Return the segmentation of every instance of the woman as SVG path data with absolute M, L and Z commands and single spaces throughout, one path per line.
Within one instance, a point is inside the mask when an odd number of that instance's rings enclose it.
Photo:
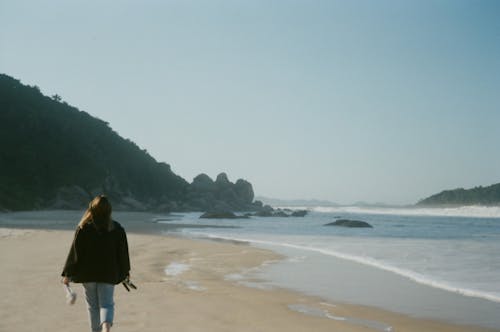
M 113 324 L 114 310 L 114 303 L 113 298 L 114 286 L 129 277 L 130 266 L 127 240 L 125 231 L 120 224 L 111 218 L 112 207 L 105 195 L 99 195 L 91 201 L 78 226 L 62 273 L 63 281 L 67 286 L 70 282 L 83 283 L 86 299 L 88 306 L 91 328 L 93 332 L 99 331 L 108 332 Z

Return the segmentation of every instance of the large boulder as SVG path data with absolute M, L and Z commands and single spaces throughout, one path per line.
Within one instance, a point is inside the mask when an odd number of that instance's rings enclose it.
M 247 211 L 256 210 L 260 207 L 253 205 L 254 192 L 251 184 L 247 181 L 240 179 L 235 183 L 230 182 L 226 173 L 220 173 L 214 182 L 207 174 L 201 174 L 195 177 L 186 192 L 185 198 L 189 207 L 199 211 Z
M 251 204 L 253 201 L 254 197 L 254 193 L 252 185 L 247 181 L 242 179 L 238 179 L 235 184 L 234 186 L 234 190 L 238 198 L 239 199 L 245 204 Z
M 233 209 L 233 208 L 230 204 L 225 201 L 219 201 L 221 200 L 214 202 L 212 207 L 210 211 L 232 211 Z
M 236 219 L 237 217 L 233 212 L 229 211 L 220 211 L 214 212 L 216 211 L 212 212 L 206 212 L 202 214 L 199 218 L 212 219 Z
M 262 208 L 263 206 L 263 205 L 262 201 L 258 200 L 254 201 L 252 204 L 252 208 L 258 210 Z
M 337 226 L 353 228 L 372 228 L 374 227 L 366 222 L 357 220 L 341 219 L 339 219 L 334 222 L 328 223 L 323 226 Z
M 260 211 L 267 212 L 272 212 L 275 210 L 269 205 L 264 205 Z
M 261 210 L 259 211 L 255 213 L 254 212 L 254 216 L 263 217 L 272 217 L 274 212 L 270 211 Z
M 192 189 L 196 191 L 210 191 L 214 190 L 214 181 L 207 175 L 203 173 L 195 177 L 191 185 Z
M 228 178 L 227 174 L 223 172 L 217 175 L 215 183 L 218 185 L 227 185 L 231 183 Z
M 222 187 L 218 192 L 218 200 L 225 203 L 230 206 L 232 206 L 236 209 L 238 208 L 239 202 L 239 197 L 231 187 Z
M 292 217 L 305 217 L 307 215 L 308 211 L 306 210 L 295 210 L 297 211 L 293 211 L 291 214 Z
M 281 210 L 274 212 L 272 216 L 275 217 L 290 217 L 290 215 L 288 215 L 285 211 Z
M 200 218 L 209 219 L 237 219 L 248 218 L 248 216 L 239 216 L 230 211 L 214 211 L 210 212 L 206 212 L 200 216 Z
M 264 205 L 266 206 L 259 207 L 258 211 L 253 214 L 253 216 L 262 217 L 303 217 L 309 212 L 306 210 L 295 210 L 295 211 L 288 209 L 275 209 L 268 205 Z

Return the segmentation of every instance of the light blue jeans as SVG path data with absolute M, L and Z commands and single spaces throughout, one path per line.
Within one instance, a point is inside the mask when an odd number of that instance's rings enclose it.
M 89 283 L 83 283 L 87 305 L 88 305 L 89 316 L 92 332 L 100 332 L 104 322 L 108 322 L 111 326 L 113 324 L 114 312 L 114 302 L 113 298 L 114 292 L 114 285 L 112 284 L 91 282 Z

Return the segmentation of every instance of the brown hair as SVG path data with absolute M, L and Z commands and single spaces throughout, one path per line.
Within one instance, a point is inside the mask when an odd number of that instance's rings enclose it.
M 109 231 L 113 229 L 113 222 L 111 218 L 112 207 L 109 201 L 105 195 L 99 195 L 90 202 L 88 207 L 78 225 L 79 228 L 83 228 L 87 223 L 93 222 L 96 227 L 100 229 L 105 229 Z

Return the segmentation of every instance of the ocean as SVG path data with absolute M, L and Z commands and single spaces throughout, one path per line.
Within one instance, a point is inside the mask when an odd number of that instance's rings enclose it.
M 166 234 L 200 239 L 241 241 L 280 253 L 286 258 L 280 261 L 266 263 L 262 267 L 237 275 L 228 276 L 228 279 L 254 287 L 282 287 L 321 297 L 326 301 L 368 305 L 413 316 L 500 329 L 500 207 L 422 208 L 306 207 L 310 212 L 304 217 L 253 217 L 249 219 L 199 219 L 200 213 L 178 213 L 165 215 L 150 213 L 113 212 L 114 218 L 123 224 L 128 231 Z M 32 212 L 0 213 L 0 227 L 74 229 L 83 212 L 77 211 L 36 211 Z M 374 228 L 347 228 L 323 225 L 339 218 L 354 219 L 370 223 Z M 261 280 L 258 284 L 247 280 Z
M 500 207 L 471 207 L 440 209 L 436 208 L 400 208 L 314 207 L 309 209 L 308 215 L 302 218 L 283 217 L 225 220 L 199 219 L 199 213 L 181 214 L 175 222 L 203 227 L 176 228 L 173 232 L 190 237 L 244 241 L 253 245 L 273 250 L 287 257 L 283 262 L 268 264 L 258 271 L 252 271 L 253 275 L 265 281 L 270 286 L 291 288 L 334 301 L 371 305 L 419 317 L 444 320 L 458 323 L 500 328 Z M 339 218 L 361 220 L 371 224 L 374 228 L 347 228 L 323 225 Z M 158 221 L 165 224 L 173 221 Z

